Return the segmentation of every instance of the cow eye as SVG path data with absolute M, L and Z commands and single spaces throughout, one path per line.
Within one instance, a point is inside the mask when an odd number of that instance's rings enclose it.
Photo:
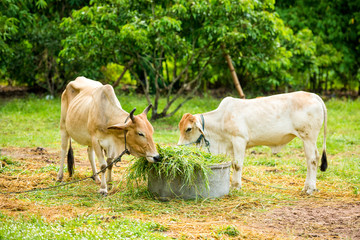
M 146 136 L 142 133 L 140 132 L 139 132 L 138 131 L 138 135 L 144 137 Z
M 186 132 L 189 132 L 193 129 L 189 127 L 189 128 L 186 129 Z

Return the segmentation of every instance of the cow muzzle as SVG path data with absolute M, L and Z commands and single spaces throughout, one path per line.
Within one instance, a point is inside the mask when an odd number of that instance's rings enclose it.
M 148 156 L 146 157 L 148 161 L 152 163 L 156 163 L 161 161 L 161 156 L 160 155 L 156 155 L 154 156 Z

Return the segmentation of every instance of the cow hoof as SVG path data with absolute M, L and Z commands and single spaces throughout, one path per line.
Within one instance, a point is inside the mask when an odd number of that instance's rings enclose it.
M 304 194 L 311 195 L 315 192 L 318 192 L 319 190 L 315 188 L 304 188 L 302 191 Z
M 111 190 L 113 187 L 113 183 L 111 182 L 107 182 L 107 186 L 108 190 Z
M 105 189 L 100 189 L 99 193 L 104 196 L 107 196 L 108 194 L 107 190 Z
M 232 183 L 231 186 L 232 188 L 240 190 L 241 188 L 241 184 L 239 183 Z

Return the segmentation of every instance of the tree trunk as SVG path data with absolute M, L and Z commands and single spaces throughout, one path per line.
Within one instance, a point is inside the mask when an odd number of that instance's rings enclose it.
M 10 87 L 13 86 L 13 80 L 12 82 L 11 78 L 6 78 L 8 83 L 8 87 L 9 85 Z M 359 88 L 360 90 L 360 87 Z
M 236 73 L 232 63 L 230 55 L 226 53 L 224 53 L 226 59 L 228 64 L 228 66 L 230 70 L 234 84 L 238 93 L 239 93 L 240 97 L 240 98 L 245 99 L 245 95 L 244 94 L 241 86 Z
M 131 60 L 130 60 L 126 66 L 125 66 L 123 71 L 114 84 L 112 85 L 114 88 L 118 86 L 121 80 L 125 74 L 127 70 L 131 67 L 134 61 L 133 59 Z
M 328 92 L 328 74 L 329 70 L 327 68 L 326 72 L 325 85 L 325 94 L 329 93 Z
M 323 78 L 323 70 L 321 67 L 319 70 L 317 85 L 316 89 L 317 93 L 321 93 Z
M 316 78 L 316 72 L 313 72 L 312 76 L 311 74 L 310 76 L 311 88 L 312 92 L 316 92 L 316 81 L 317 83 Z

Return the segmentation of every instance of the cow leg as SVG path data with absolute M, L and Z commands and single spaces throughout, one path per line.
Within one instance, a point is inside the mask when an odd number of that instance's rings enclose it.
M 88 147 L 87 149 L 88 157 L 90 162 L 94 177 L 95 177 L 95 182 L 99 184 L 101 181 L 98 175 L 96 174 L 97 172 L 96 166 L 95 159 L 94 151 L 92 147 Z
M 112 181 L 112 167 L 114 166 L 110 165 L 112 163 L 113 159 L 114 158 L 107 158 L 107 163 L 109 167 L 108 166 L 107 177 L 107 183 L 110 183 L 111 185 Z
M 316 141 L 304 140 L 304 147 L 307 163 L 307 175 L 303 191 L 304 192 L 310 195 L 311 194 L 315 191 L 316 191 L 316 185 L 317 165 L 317 161 L 319 157 L 318 151 L 316 145 Z
M 232 142 L 233 146 L 233 152 L 234 150 L 233 157 L 232 166 L 233 170 L 232 183 L 232 187 L 239 189 L 241 188 L 241 184 L 242 170 L 244 159 L 245 158 L 246 142 L 241 138 L 234 138 Z
M 67 154 L 70 137 L 66 131 L 67 130 L 61 130 L 61 151 L 60 162 L 60 166 L 57 177 L 57 181 L 61 182 L 63 178 L 63 176 L 64 162 Z
M 99 161 L 100 166 L 101 170 L 105 170 L 101 173 L 101 181 L 99 193 L 104 195 L 106 196 L 108 192 L 107 189 L 107 185 L 105 175 L 107 164 L 104 158 L 103 153 L 103 152 L 100 145 L 98 144 L 96 140 L 94 140 L 92 141 L 93 145 L 92 145 L 96 155 Z

